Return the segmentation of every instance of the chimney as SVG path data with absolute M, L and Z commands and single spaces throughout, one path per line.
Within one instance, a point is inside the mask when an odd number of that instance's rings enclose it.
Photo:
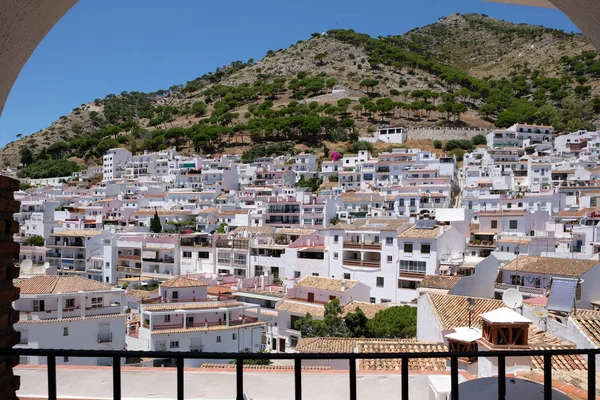
M 346 291 L 347 285 L 347 284 L 346 280 L 342 280 L 341 285 L 341 289 L 342 291 Z
M 260 282 L 261 290 L 263 290 L 264 292 L 265 286 L 265 277 L 266 276 L 262 275 L 260 277 Z

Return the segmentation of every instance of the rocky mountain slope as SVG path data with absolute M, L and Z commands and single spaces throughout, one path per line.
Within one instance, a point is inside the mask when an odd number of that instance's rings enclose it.
M 22 175 L 33 177 L 49 176 L 48 166 L 53 165 L 55 174 L 98 163 L 102 154 L 111 147 L 122 146 L 135 152 L 177 146 L 180 151 L 244 153 L 245 158 L 291 151 L 299 148 L 320 153 L 360 146 L 355 139 L 382 124 L 409 126 L 507 126 L 515 122 L 553 123 L 559 130 L 594 128 L 599 110 L 600 60 L 590 43 L 581 36 L 534 26 L 513 24 L 478 15 L 452 15 L 433 24 L 402 35 L 376 38 L 345 30 L 333 30 L 324 35 L 316 34 L 287 48 L 268 52 L 262 60 L 239 61 L 189 82 L 153 93 L 125 92 L 84 104 L 61 117 L 49 127 L 9 144 L 0 151 L 0 162 L 5 166 L 23 164 Z

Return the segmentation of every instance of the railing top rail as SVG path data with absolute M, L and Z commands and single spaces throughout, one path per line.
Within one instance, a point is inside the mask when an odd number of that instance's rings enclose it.
M 186 352 L 152 351 L 77 350 L 41 349 L 31 349 L 19 348 L 17 349 L 0 349 L 0 356 L 13 356 L 17 355 L 28 356 L 91 357 L 125 357 L 160 358 L 176 358 L 181 357 L 186 358 L 231 359 L 251 359 L 256 360 L 267 359 L 290 360 L 329 359 L 347 359 L 351 360 L 364 359 L 380 359 L 407 358 L 411 359 L 424 358 L 454 358 L 497 357 L 542 356 L 549 355 L 553 356 L 566 355 L 600 355 L 600 349 L 570 349 L 516 350 L 500 350 L 465 352 L 413 352 L 367 353 L 266 353 L 208 352 L 199 354 Z

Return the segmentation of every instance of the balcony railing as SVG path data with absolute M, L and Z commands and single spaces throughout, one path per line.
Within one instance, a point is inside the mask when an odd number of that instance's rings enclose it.
M 56 357 L 71 357 L 112 358 L 113 400 L 121 399 L 121 358 L 143 358 L 176 359 L 176 374 L 177 400 L 185 400 L 184 373 L 184 359 L 236 360 L 236 400 L 244 400 L 244 360 L 294 360 L 294 400 L 302 400 L 302 360 L 348 360 L 349 386 L 349 400 L 357 400 L 357 360 L 362 359 L 401 359 L 401 398 L 405 400 L 409 399 L 410 378 L 409 363 L 410 359 L 426 359 L 445 358 L 450 360 L 450 400 L 459 400 L 459 359 L 473 359 L 479 357 L 497 357 L 497 383 L 498 399 L 507 399 L 506 357 L 543 357 L 544 362 L 543 375 L 543 385 L 544 399 L 551 399 L 553 394 L 552 379 L 552 356 L 579 355 L 587 356 L 587 384 L 588 398 L 594 399 L 596 388 L 596 356 L 600 354 L 600 349 L 512 350 L 502 350 L 467 352 L 366 353 L 205 353 L 201 350 L 188 352 L 75 350 L 33 349 L 17 348 L 13 349 L 0 349 L 0 357 L 9 356 L 36 356 L 47 357 L 48 400 L 57 400 Z
M 344 242 L 343 247 L 347 249 L 354 249 L 375 250 L 381 250 L 381 242 L 364 242 L 358 243 L 348 242 Z
M 140 261 L 142 257 L 140 256 L 142 255 L 132 255 L 124 254 L 120 254 L 116 257 L 119 259 L 126 260 Z
M 343 260 L 343 264 L 347 266 L 363 267 L 376 268 L 380 268 L 382 262 L 378 261 L 366 261 L 350 259 L 345 259 L 347 260 Z

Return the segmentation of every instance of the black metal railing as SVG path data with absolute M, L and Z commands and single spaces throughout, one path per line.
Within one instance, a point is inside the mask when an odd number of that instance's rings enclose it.
M 356 364 L 358 359 L 401 359 L 401 400 L 409 400 L 409 359 L 446 358 L 450 360 L 450 369 L 451 385 L 450 400 L 459 400 L 459 359 L 483 357 L 498 359 L 498 399 L 506 400 L 506 357 L 516 357 L 539 356 L 544 358 L 544 379 L 543 384 L 544 400 L 552 400 L 552 356 L 577 355 L 587 356 L 588 378 L 587 387 L 588 399 L 596 399 L 596 369 L 595 356 L 600 354 L 600 349 L 515 350 L 503 350 L 468 352 L 425 352 L 403 353 L 234 353 L 143 351 L 64 350 L 47 349 L 17 349 L 0 349 L 0 356 L 42 356 L 47 358 L 48 400 L 57 400 L 56 369 L 56 357 L 95 357 L 112 359 L 113 387 L 113 399 L 117 400 L 121 399 L 121 359 L 126 357 L 143 358 L 174 359 L 177 373 L 177 400 L 184 400 L 184 359 L 236 360 L 236 400 L 244 400 L 244 371 L 243 360 L 294 360 L 295 400 L 302 400 L 302 360 L 349 360 L 349 386 L 350 400 L 357 400 L 357 371 Z

